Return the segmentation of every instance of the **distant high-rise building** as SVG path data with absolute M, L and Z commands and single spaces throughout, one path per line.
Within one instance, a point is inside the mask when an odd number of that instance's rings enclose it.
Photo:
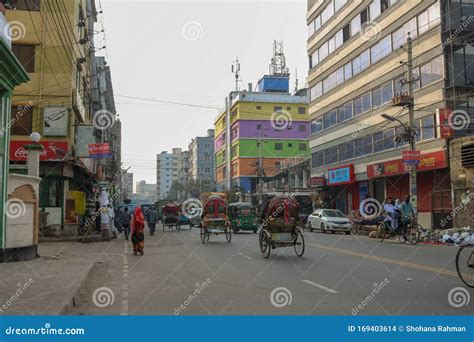
M 189 151 L 184 151 L 180 148 L 173 148 L 171 154 L 165 151 L 157 155 L 157 182 L 156 186 L 158 198 L 164 200 L 167 196 L 173 182 L 178 181 L 184 184 L 188 180 L 189 164 Z
M 189 165 L 189 178 L 193 180 L 209 180 L 213 182 L 215 181 L 215 173 L 214 150 L 214 142 L 215 132 L 212 128 L 207 131 L 207 136 L 194 138 L 189 145 L 190 160 Z
M 134 176 L 133 173 L 129 173 L 124 170 L 123 169 L 122 182 L 123 198 L 126 199 L 130 199 L 133 193 L 133 180 Z

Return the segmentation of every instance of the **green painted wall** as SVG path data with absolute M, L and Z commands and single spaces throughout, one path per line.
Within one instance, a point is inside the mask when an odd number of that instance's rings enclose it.
M 266 158 L 279 158 L 302 157 L 309 157 L 310 155 L 309 142 L 305 140 L 294 140 L 264 139 L 262 147 L 262 156 Z M 240 139 L 238 142 L 237 157 L 259 157 L 259 148 L 256 139 Z M 304 149 L 300 149 L 300 144 L 304 145 Z M 277 144 L 281 146 L 281 149 L 277 149 Z

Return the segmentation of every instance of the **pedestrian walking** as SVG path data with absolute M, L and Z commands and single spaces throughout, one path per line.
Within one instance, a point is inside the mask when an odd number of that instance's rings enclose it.
M 110 225 L 111 235 L 112 233 L 112 238 L 115 239 L 117 238 L 118 232 L 117 228 L 115 226 L 115 213 L 113 209 L 111 204 L 109 204 L 108 207 L 108 212 Z
M 121 221 L 123 228 L 125 239 L 128 240 L 130 233 L 131 228 L 132 216 L 129 212 L 129 210 L 127 206 L 126 208 L 125 206 L 123 215 L 121 217 Z
M 133 246 L 134 255 L 137 255 L 139 252 L 142 256 L 144 253 L 144 231 L 145 219 L 141 209 L 139 206 L 137 206 L 134 213 L 132 221 L 131 230 L 131 238 Z
M 150 208 L 147 212 L 147 220 L 148 226 L 150 230 L 150 235 L 153 236 L 155 232 L 156 229 L 156 225 L 158 221 L 158 216 L 156 211 L 154 208 Z

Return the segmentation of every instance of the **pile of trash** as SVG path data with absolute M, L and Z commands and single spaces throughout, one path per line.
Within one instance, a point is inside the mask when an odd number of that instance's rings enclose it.
M 422 232 L 420 242 L 444 243 L 449 244 L 459 245 L 463 243 L 470 243 L 474 244 L 474 231 L 469 227 L 464 227 L 462 228 L 455 228 L 443 230 L 426 230 Z

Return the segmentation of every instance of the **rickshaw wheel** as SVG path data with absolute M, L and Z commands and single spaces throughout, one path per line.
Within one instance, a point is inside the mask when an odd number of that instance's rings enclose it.
M 201 227 L 201 231 L 200 233 L 202 244 L 204 244 L 206 240 L 206 229 L 203 227 Z
M 295 235 L 296 235 L 295 238 L 294 242 L 295 242 L 294 248 L 295 252 L 298 257 L 302 257 L 304 253 L 305 249 L 305 242 L 303 234 L 301 229 L 300 228 L 296 228 Z
M 226 228 L 226 229 L 225 233 L 227 242 L 229 243 L 231 242 L 232 234 L 232 230 L 230 226 L 228 225 Z
M 271 246 L 270 237 L 268 233 L 265 232 L 267 231 L 262 230 L 260 233 L 259 238 L 259 242 L 261 251 L 264 258 L 269 258 L 271 251 Z
M 376 231 L 376 238 L 380 241 L 378 242 L 383 242 L 385 237 L 385 224 L 384 222 L 380 222 L 377 226 Z

